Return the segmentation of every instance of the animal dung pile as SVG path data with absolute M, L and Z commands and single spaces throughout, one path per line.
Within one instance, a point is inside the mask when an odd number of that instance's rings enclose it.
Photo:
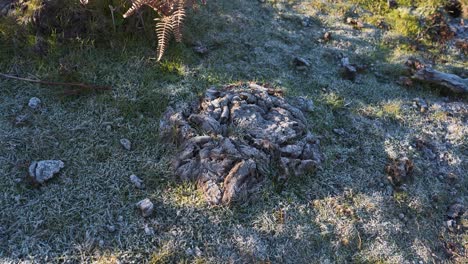
M 209 204 L 228 204 L 242 199 L 262 183 L 266 176 L 275 172 L 279 180 L 285 180 L 291 176 L 297 176 L 314 171 L 323 159 L 319 149 L 319 140 L 309 132 L 304 112 L 313 110 L 313 103 L 309 100 L 302 98 L 285 99 L 281 90 L 263 87 L 256 84 L 229 86 L 221 90 L 209 89 L 200 101 L 168 108 L 160 122 L 160 132 L 163 139 L 177 143 L 180 147 L 180 151 L 173 159 L 173 170 L 180 179 L 186 181 L 196 181 Z

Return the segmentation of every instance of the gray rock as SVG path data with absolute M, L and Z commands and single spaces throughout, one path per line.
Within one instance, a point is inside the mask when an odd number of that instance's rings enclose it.
M 63 168 L 64 168 L 64 164 L 62 161 L 58 160 L 43 160 L 45 161 L 34 162 L 30 165 L 29 169 L 29 173 L 30 177 L 32 177 L 34 181 L 41 184 L 50 179 Z
M 293 60 L 293 65 L 297 68 L 295 69 L 302 70 L 306 70 L 309 66 L 310 68 L 310 62 L 303 58 L 299 57 L 295 57 Z
M 113 233 L 116 231 L 116 227 L 113 225 L 107 225 L 106 228 L 108 232 Z
M 147 197 L 146 199 L 139 201 L 136 205 L 137 207 L 140 211 L 143 217 L 146 217 L 144 218 L 151 216 L 154 210 L 154 205 Z
M 146 235 L 149 236 L 153 236 L 154 234 L 154 230 L 153 228 L 148 226 L 149 225 L 145 224 L 144 229 Z
M 313 100 L 303 97 L 299 97 L 296 99 L 292 101 L 293 105 L 296 105 L 301 110 L 305 112 L 313 112 L 314 110 L 314 105 Z
M 120 140 L 120 143 L 124 149 L 129 150 L 131 150 L 131 144 L 130 140 L 129 140 L 125 138 L 124 138 Z
M 39 108 L 41 104 L 41 100 L 40 99 L 36 97 L 32 97 L 29 101 L 28 106 L 32 109 L 37 109 Z
M 464 214 L 465 210 L 465 209 L 464 205 L 459 203 L 455 203 L 450 206 L 447 211 L 447 217 L 450 219 L 455 219 L 460 217 Z
M 388 185 L 385 190 L 385 195 L 390 196 L 392 196 L 394 191 L 393 192 L 393 188 L 389 185 Z
M 136 188 L 140 189 L 144 189 L 145 187 L 145 186 L 142 180 L 137 176 L 133 174 L 130 177 L 130 181 L 133 183 Z
M 14 125 L 17 126 L 22 126 L 27 124 L 30 120 L 30 115 L 28 114 L 21 114 L 23 115 L 19 115 L 15 117 Z

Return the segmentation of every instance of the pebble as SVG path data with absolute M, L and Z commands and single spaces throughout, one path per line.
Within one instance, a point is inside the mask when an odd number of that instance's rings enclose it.
M 385 193 L 386 195 L 391 196 L 393 195 L 393 189 L 389 184 L 386 188 Z
M 131 150 L 131 144 L 130 140 L 129 140 L 125 138 L 124 138 L 120 140 L 120 143 L 124 149 L 129 150 Z
M 198 248 L 200 247 L 195 247 L 195 255 L 199 257 L 202 255 L 202 251 Z
M 154 210 L 154 204 L 150 201 L 151 200 L 147 198 L 143 200 L 142 200 L 136 204 L 136 205 L 140 211 L 143 217 L 146 217 L 144 218 L 151 216 Z
M 299 98 L 302 100 L 303 104 L 303 105 L 302 109 L 307 112 L 313 112 L 315 107 L 314 108 L 314 104 L 312 100 L 311 99 L 303 98 Z
M 402 213 L 401 214 L 400 212 L 399 217 L 402 221 L 405 217 L 406 216 Z
M 104 240 L 99 240 L 98 245 L 99 243 L 99 247 L 102 247 L 100 248 L 104 247 L 105 244 Z
M 190 256 L 194 254 L 193 250 L 191 248 L 187 248 L 185 251 L 186 255 L 189 255 Z
M 133 174 L 130 177 L 130 181 L 133 183 L 136 188 L 140 189 L 144 189 L 145 187 L 145 186 L 142 180 L 137 176 Z
M 15 126 L 20 126 L 25 125 L 28 121 L 29 123 L 30 117 L 30 115 L 26 114 L 21 114 L 23 115 L 19 115 L 15 117 L 15 121 L 14 122 Z
M 145 234 L 149 236 L 153 236 L 154 234 L 154 230 L 151 226 L 150 228 L 146 223 L 144 227 Z
M 45 160 L 37 162 L 32 162 L 29 168 L 29 173 L 30 177 L 32 177 L 34 181 L 41 184 L 50 179 L 63 168 L 64 168 L 64 162 L 60 160 Z
M 106 227 L 108 232 L 113 233 L 116 231 L 116 227 L 113 225 L 107 225 Z
M 445 222 L 445 223 L 447 227 L 449 230 L 449 231 L 453 232 L 455 230 L 456 224 L 455 220 L 451 219 L 450 219 L 446 221 Z
M 453 204 L 448 208 L 447 214 L 446 214 L 448 218 L 453 219 L 455 219 L 462 216 L 463 215 L 465 211 L 465 206 L 464 208 L 463 204 L 457 203 Z
M 346 132 L 344 129 L 340 128 L 335 128 L 337 129 L 333 129 L 333 132 L 338 135 L 343 136 L 347 133 Z
M 33 97 L 29 100 L 28 105 L 31 109 L 35 109 L 39 108 L 41 104 L 41 100 L 40 99 L 36 97 Z
M 294 66 L 299 70 L 306 70 L 309 66 L 310 68 L 310 61 L 309 63 L 306 59 L 299 57 L 295 57 L 293 61 Z

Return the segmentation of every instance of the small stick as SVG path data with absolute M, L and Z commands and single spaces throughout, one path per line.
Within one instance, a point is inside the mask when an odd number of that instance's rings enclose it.
M 38 80 L 31 79 L 18 77 L 6 74 L 0 73 L 0 76 L 5 78 L 36 83 L 47 85 L 58 86 L 70 86 L 79 87 L 84 89 L 99 90 L 110 90 L 113 89 L 109 86 L 102 86 L 92 85 L 81 83 L 74 83 L 54 82 Z
M 116 32 L 116 27 L 114 15 L 114 11 L 117 9 L 115 8 L 111 5 L 109 5 L 109 8 L 111 12 L 112 19 L 114 32 Z

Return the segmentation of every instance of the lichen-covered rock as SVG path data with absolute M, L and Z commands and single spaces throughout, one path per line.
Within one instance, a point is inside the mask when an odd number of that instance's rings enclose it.
M 180 180 L 196 181 L 203 192 L 208 203 L 213 204 L 226 204 L 241 199 L 263 180 L 271 165 L 279 168 L 279 179 L 286 179 L 291 176 L 298 176 L 314 170 L 323 160 L 319 147 L 319 140 L 308 131 L 304 111 L 313 111 L 313 103 L 302 98 L 288 101 L 284 98 L 281 90 L 268 88 L 250 83 L 247 87 L 235 86 L 227 87 L 223 90 L 209 89 L 199 103 L 168 108 L 160 122 L 160 132 L 163 139 L 171 141 L 181 146 L 180 151 L 173 161 L 173 170 Z M 295 102 L 294 106 L 288 102 Z
M 41 104 L 41 100 L 40 99 L 36 97 L 33 97 L 29 100 L 28 105 L 31 109 L 35 109 L 39 108 Z
M 29 174 L 32 179 L 36 182 L 40 184 L 41 184 L 50 179 L 63 168 L 64 168 L 64 164 L 62 161 L 58 160 L 44 160 L 42 161 L 36 162 L 32 162 L 29 168 Z
M 144 218 L 148 217 L 152 215 L 154 210 L 154 204 L 150 201 L 151 200 L 147 198 L 140 201 L 136 204 L 136 206 L 140 211 L 140 212 Z

